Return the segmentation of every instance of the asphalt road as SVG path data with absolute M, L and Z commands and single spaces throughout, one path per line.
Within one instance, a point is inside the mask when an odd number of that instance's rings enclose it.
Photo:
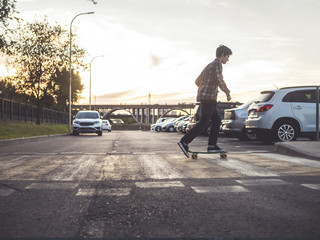
M 176 144 L 182 135 L 178 133 L 159 133 L 135 131 L 114 131 L 99 137 L 97 135 L 63 136 L 24 142 L 0 147 L 0 238 L 221 238 L 270 238 L 274 239 L 293 238 L 320 238 L 320 162 L 302 158 L 290 157 L 273 153 L 273 146 L 263 145 L 257 142 L 241 142 L 233 138 L 219 138 L 220 146 L 228 150 L 228 158 L 224 160 L 217 155 L 199 155 L 197 160 L 185 158 Z M 206 149 L 206 137 L 198 137 L 191 146 L 192 149 Z

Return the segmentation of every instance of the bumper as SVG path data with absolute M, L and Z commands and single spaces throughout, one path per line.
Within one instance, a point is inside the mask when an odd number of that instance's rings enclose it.
M 221 131 L 223 132 L 230 133 L 241 133 L 243 130 L 245 126 L 244 122 L 225 120 L 222 123 L 221 127 Z
M 74 126 L 73 129 L 74 132 L 83 133 L 98 133 L 102 131 L 101 127 L 87 127 L 89 126 L 84 127 L 80 127 Z

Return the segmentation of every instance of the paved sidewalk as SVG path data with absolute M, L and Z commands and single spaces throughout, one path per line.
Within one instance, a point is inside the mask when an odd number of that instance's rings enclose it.
M 275 143 L 274 148 L 274 152 L 275 152 L 287 155 L 305 157 L 320 160 L 320 141 L 296 141 L 292 142 L 279 142 Z
M 0 146 L 5 146 L 15 144 L 26 142 L 29 142 L 40 141 L 46 138 L 53 137 L 64 136 L 71 135 L 68 133 L 64 133 L 66 134 L 61 134 L 45 135 L 41 136 L 27 137 L 11 139 L 8 139 L 0 140 Z

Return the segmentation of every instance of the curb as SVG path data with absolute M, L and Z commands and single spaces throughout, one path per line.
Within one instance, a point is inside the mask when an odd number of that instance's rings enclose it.
M 40 136 L 26 137 L 19 138 L 9 139 L 0 140 L 0 146 L 7 146 L 21 143 L 29 141 L 29 142 L 33 142 L 42 140 L 42 139 L 54 137 L 65 136 L 72 135 L 68 133 L 65 134 L 61 134 L 47 135 Z
M 303 157 L 312 159 L 316 160 L 320 160 L 319 147 L 315 146 L 316 147 L 310 147 L 310 141 L 307 142 L 309 143 L 299 142 L 301 143 L 300 146 L 295 145 L 288 143 L 282 142 L 278 142 L 274 144 L 274 148 L 273 150 L 274 152 L 286 155 L 298 157 Z M 302 146 L 305 144 L 306 144 L 306 146 Z M 319 145 L 320 147 L 320 143 L 319 141 Z M 308 150 L 309 148 L 309 152 Z

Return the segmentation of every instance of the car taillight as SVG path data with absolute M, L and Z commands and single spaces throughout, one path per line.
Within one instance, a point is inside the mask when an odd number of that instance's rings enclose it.
M 269 110 L 274 106 L 271 104 L 267 104 L 265 105 L 264 105 L 260 107 L 255 111 L 257 112 L 264 112 Z

